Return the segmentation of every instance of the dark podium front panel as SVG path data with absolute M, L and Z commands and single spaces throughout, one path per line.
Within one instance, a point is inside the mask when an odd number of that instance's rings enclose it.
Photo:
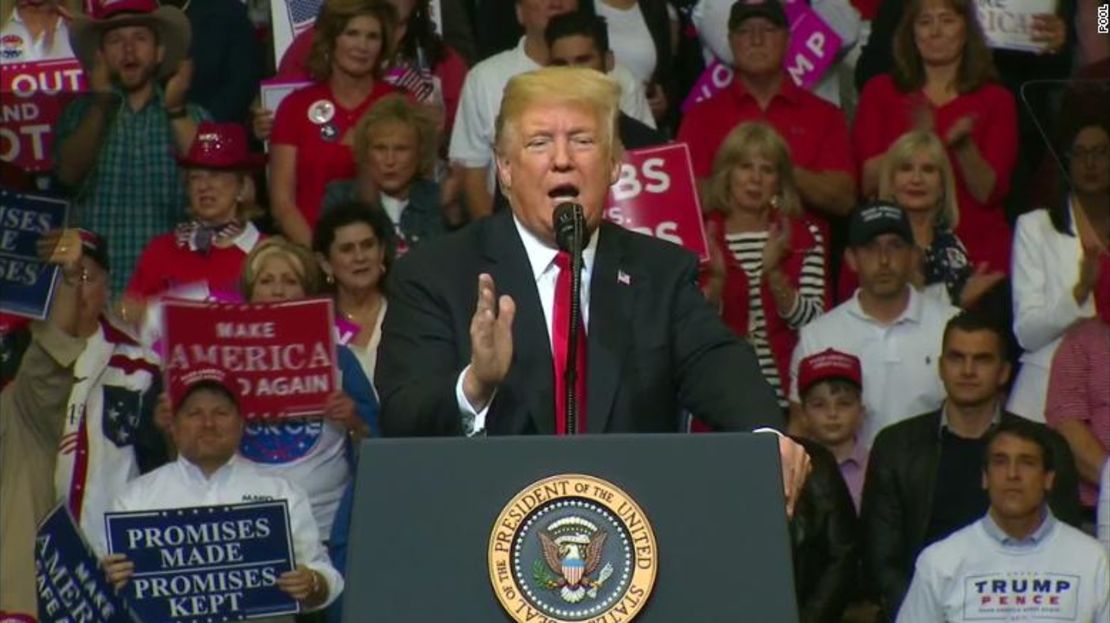
M 646 623 L 682 623 L 736 621 L 787 623 L 798 620 L 776 438 L 771 434 L 716 434 L 690 435 L 604 435 L 575 437 L 505 437 L 493 438 L 385 439 L 363 442 L 349 542 L 344 618 L 348 623 L 512 622 L 495 595 L 488 566 L 491 533 L 500 513 L 517 494 L 536 481 L 559 474 L 582 474 L 604 479 L 630 495 L 648 517 L 657 543 L 658 563 L 653 593 L 635 621 Z M 625 617 L 586 619 L 594 623 L 620 623 Z

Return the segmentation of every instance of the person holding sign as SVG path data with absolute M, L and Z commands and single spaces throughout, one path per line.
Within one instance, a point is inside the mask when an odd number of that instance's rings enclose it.
M 94 259 L 96 252 L 86 253 L 78 230 L 69 230 L 63 234 L 46 237 L 40 245 L 40 253 L 49 263 L 62 267 L 47 320 L 31 322 L 32 339 L 18 372 L 0 395 L 0 542 L 0 612 L 33 613 L 37 611 L 35 581 L 34 545 L 37 525 L 58 501 L 53 491 L 57 449 L 62 437 L 67 401 L 75 383 L 72 367 L 85 348 L 85 330 L 95 323 L 100 311 L 97 301 L 103 299 L 104 268 Z
M 271 138 L 270 193 L 274 218 L 285 236 L 294 242 L 306 246 L 311 245 L 311 232 L 319 216 L 326 185 L 330 181 L 355 177 L 356 165 L 352 149 L 353 129 L 357 121 L 374 102 L 397 90 L 381 79 L 396 18 L 395 9 L 383 0 L 331 0 L 324 4 L 316 25 L 309 65 L 314 84 L 294 92 L 283 100 L 276 111 Z
M 337 357 L 341 390 L 331 396 L 321 417 L 272 422 L 249 422 L 239 451 L 244 457 L 256 463 L 263 471 L 286 478 L 306 491 L 322 534 L 329 534 L 345 486 L 351 479 L 351 460 L 355 442 L 377 432 L 378 402 L 374 391 L 355 354 L 347 346 L 339 346 Z M 319 266 L 309 251 L 282 238 L 271 238 L 258 245 L 248 257 L 244 266 L 242 289 L 244 297 L 251 303 L 274 303 L 302 299 L 320 293 Z
M 186 180 L 191 220 L 151 240 L 141 254 L 126 290 L 127 307 L 134 309 L 127 314 L 129 320 L 139 321 L 145 301 L 184 286 L 204 284 L 209 292 L 234 292 L 244 260 L 261 238 L 257 229 L 246 217 L 245 211 L 253 204 L 249 171 L 260 164 L 260 160 L 249 153 L 246 134 L 241 125 L 203 122 L 198 127 L 198 133 L 188 153 L 178 160 Z
M 297 567 L 276 577 L 277 586 L 300 603 L 304 610 L 311 611 L 324 608 L 338 597 L 344 587 L 343 579 L 333 566 L 321 543 L 320 534 L 305 493 L 285 479 L 265 472 L 236 454 L 247 426 L 241 417 L 235 396 L 217 381 L 199 381 L 189 388 L 174 412 L 169 430 L 179 453 L 177 459 L 131 482 L 112 503 L 112 511 L 139 511 L 238 503 L 262 500 L 287 501 L 290 533 Z M 122 554 L 106 554 L 102 559 L 105 574 L 118 590 L 124 587 L 134 576 L 134 564 Z M 105 552 L 106 535 L 101 529 L 98 550 Z
M 391 436 L 554 434 L 678 431 L 682 408 L 723 430 L 747 430 L 783 424 L 774 392 L 762 377 L 753 351 L 718 320 L 696 286 L 696 257 L 676 245 L 632 232 L 601 219 L 610 188 L 620 173 L 621 145 L 615 133 L 619 98 L 618 82 L 592 69 L 550 67 L 514 76 L 506 88 L 496 127 L 497 163 L 501 186 L 507 191 L 511 208 L 414 250 L 397 263 L 389 283 L 390 305 L 384 324 L 375 380 L 383 401 L 382 432 Z M 553 217 L 557 205 L 578 204 L 584 214 L 584 265 L 580 343 L 579 417 L 573 420 L 555 405 L 564 381 L 556 358 L 568 358 L 558 333 L 569 329 L 571 285 L 568 254 L 557 247 Z M 781 435 L 778 440 L 789 513 L 808 472 L 808 456 L 798 444 Z
M 769 124 L 748 121 L 730 132 L 716 156 L 707 199 L 712 212 L 708 218 L 714 259 L 706 287 L 710 301 L 719 304 L 722 318 L 737 334 L 746 337 L 756 351 L 764 377 L 776 391 L 781 408 L 788 408 L 783 380 L 788 380 L 790 360 L 800 328 L 823 313 L 826 307 L 825 243 L 819 227 L 805 217 L 796 185 L 786 143 Z
M 895 35 L 893 72 L 872 78 L 861 92 L 852 138 L 861 169 L 863 194 L 868 197 L 877 191 L 882 158 L 901 135 L 912 129 L 932 131 L 943 139 L 956 176 L 960 220 L 955 232 L 967 246 L 969 258 L 974 265 L 985 263 L 990 270 L 1009 271 L 1011 234 L 1003 209 L 1018 151 L 1017 115 L 1013 95 L 1000 83 L 971 0 L 916 0 L 909 2 Z

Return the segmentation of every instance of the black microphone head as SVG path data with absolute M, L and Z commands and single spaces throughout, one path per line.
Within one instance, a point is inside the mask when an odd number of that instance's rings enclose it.
M 571 252 L 573 244 L 575 229 L 579 228 L 579 232 L 584 231 L 585 226 L 583 209 L 581 205 L 571 202 L 565 202 L 558 205 L 555 209 L 553 217 L 553 224 L 557 244 L 561 250 Z

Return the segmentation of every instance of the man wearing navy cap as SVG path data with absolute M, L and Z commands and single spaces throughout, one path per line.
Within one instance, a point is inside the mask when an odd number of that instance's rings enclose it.
M 863 443 L 870 444 L 879 430 L 887 425 L 938 408 L 945 394 L 936 369 L 945 322 L 959 310 L 945 302 L 924 296 L 909 283 L 917 257 L 909 221 L 903 210 L 893 203 L 876 202 L 865 206 L 853 214 L 849 226 L 847 262 L 858 274 L 860 285 L 853 297 L 801 329 L 791 364 L 790 397 L 793 413 L 801 410 L 798 384 L 799 362 L 809 356 L 830 348 L 859 357 L 863 373 L 863 402 L 866 414 L 860 437 Z

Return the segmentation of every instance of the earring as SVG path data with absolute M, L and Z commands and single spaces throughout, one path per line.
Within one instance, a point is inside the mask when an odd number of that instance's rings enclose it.
M 332 274 L 330 273 L 326 273 L 325 276 L 325 280 L 328 285 L 333 285 L 334 283 L 334 278 Z
M 776 211 L 780 209 L 782 200 L 780 195 L 773 195 L 770 200 L 770 205 L 772 209 Z

